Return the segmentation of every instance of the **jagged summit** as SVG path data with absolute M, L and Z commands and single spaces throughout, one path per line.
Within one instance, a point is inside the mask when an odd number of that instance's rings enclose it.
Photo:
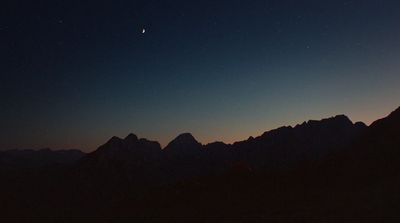
M 180 155 L 187 157 L 193 155 L 197 156 L 205 150 L 219 148 L 223 149 L 232 148 L 243 151 L 253 148 L 257 148 L 261 151 L 270 151 L 279 147 L 290 148 L 296 148 L 301 151 L 303 147 L 305 151 L 311 148 L 318 150 L 318 148 L 333 146 L 339 147 L 347 143 L 350 139 L 364 130 L 367 126 L 361 122 L 354 123 L 345 115 L 338 115 L 319 120 L 310 120 L 294 126 L 285 126 L 265 132 L 260 136 L 254 137 L 250 137 L 246 140 L 233 143 L 234 144 L 214 143 L 203 145 L 197 141 L 191 133 L 183 133 L 174 138 L 163 150 L 158 142 L 145 139 L 139 138 L 135 134 L 131 133 L 123 139 L 115 136 L 111 138 L 108 142 L 99 148 L 98 152 L 106 154 L 123 154 L 130 153 L 135 154 L 142 153 L 144 154 L 151 150 L 155 154 L 162 151 L 164 155 L 175 157 Z M 329 146 L 324 146 L 324 142 L 328 142 Z M 396 113 L 400 113 L 400 109 L 398 109 Z
M 161 147 L 159 143 L 155 141 L 151 141 L 143 138 L 139 139 L 135 134 L 131 133 L 128 135 L 123 139 L 116 136 L 114 136 L 103 145 L 101 146 L 95 151 L 92 153 L 99 155 L 99 154 L 112 155 L 112 156 L 117 155 L 121 153 L 125 154 L 127 152 L 131 153 L 146 152 L 146 150 L 152 150 L 154 151 L 161 150 Z
M 282 132 L 286 132 L 292 129 L 294 129 L 290 126 L 282 126 L 284 127 L 279 127 L 279 128 L 264 132 L 262 135 L 254 138 L 253 137 L 249 137 L 248 141 L 251 141 L 255 139 L 259 139 L 261 137 L 266 137 L 270 135 L 274 135 L 284 133 Z
M 330 118 L 324 119 L 321 120 L 322 123 L 330 123 L 330 122 L 346 124 L 353 124 L 353 123 L 346 115 L 342 114 L 341 115 L 337 115 Z
M 347 116 L 343 114 L 340 114 L 329 118 L 323 119 L 322 120 L 322 121 L 327 120 L 342 120 L 348 122 L 352 122 Z
M 295 127 L 301 127 L 317 125 L 329 125 L 333 124 L 338 125 L 346 125 L 348 126 L 353 124 L 353 123 L 347 116 L 342 114 L 343 115 L 337 115 L 332 117 L 319 120 L 310 120 L 306 122 L 306 121 L 301 124 L 296 125 Z

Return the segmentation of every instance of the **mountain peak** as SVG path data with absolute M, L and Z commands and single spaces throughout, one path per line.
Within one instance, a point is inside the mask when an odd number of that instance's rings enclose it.
M 131 133 L 129 135 L 125 137 L 124 142 L 131 145 L 132 144 L 138 142 L 138 138 L 135 134 Z
M 343 114 L 337 115 L 331 118 L 334 120 L 338 120 L 346 122 L 348 122 L 352 123 L 352 122 L 346 115 Z
M 173 140 L 164 148 L 166 152 L 167 151 L 170 150 L 174 150 L 178 151 L 183 150 L 190 148 L 200 148 L 202 145 L 189 133 L 184 133 L 179 135 Z
M 116 136 L 111 137 L 109 140 L 108 140 L 106 144 L 114 144 L 112 145 L 122 143 L 123 141 L 122 139 Z
M 175 139 L 171 141 L 168 145 L 172 144 L 189 145 L 200 144 L 193 136 L 191 133 L 183 133 L 179 135 L 175 138 Z
M 353 124 L 353 122 L 345 115 L 337 115 L 332 117 L 319 120 L 310 120 L 299 125 L 294 126 L 297 128 L 311 127 L 318 126 L 335 126 L 339 127 L 352 126 Z
M 183 133 L 179 135 L 172 141 L 187 142 L 195 142 L 193 141 L 197 142 L 197 141 L 193 136 L 191 133 Z
M 138 139 L 138 138 L 135 134 L 131 133 L 129 134 L 124 138 L 126 139 L 131 138 Z
M 348 124 L 352 125 L 353 123 L 346 115 L 342 114 L 341 115 L 337 115 L 329 118 L 322 119 L 321 122 L 324 123 L 333 123 Z M 316 122 L 318 122 L 317 120 Z

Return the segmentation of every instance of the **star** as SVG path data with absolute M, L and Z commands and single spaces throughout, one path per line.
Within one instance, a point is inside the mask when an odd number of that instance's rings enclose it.
M 142 32 L 143 35 L 146 31 L 143 27 Z

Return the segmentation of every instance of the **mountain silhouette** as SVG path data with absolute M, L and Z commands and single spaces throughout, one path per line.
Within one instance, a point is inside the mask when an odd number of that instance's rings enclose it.
M 110 140 L 100 147 L 95 151 L 89 154 L 88 153 L 88 158 L 96 160 L 100 162 L 110 160 L 119 160 L 132 159 L 132 158 L 136 159 L 140 159 L 146 157 L 150 158 L 161 151 L 160 143 L 154 141 L 150 141 L 146 139 L 140 139 L 135 135 L 131 133 L 123 139 L 114 136 Z
M 400 124 L 400 108 L 398 108 L 389 115 L 372 123 L 346 152 L 340 155 L 337 159 L 344 163 L 342 169 L 345 169 L 347 172 L 352 171 L 358 174 L 358 178 L 363 176 L 370 179 L 376 179 L 391 176 L 397 174 L 398 163 L 400 163 L 400 140 L 399 136 Z M 339 163 L 339 161 L 334 160 L 333 162 Z
M 294 127 L 288 126 L 275 129 L 264 133 L 260 136 L 243 141 L 234 143 L 233 147 L 235 151 L 237 159 L 241 159 L 249 163 L 255 167 L 275 167 L 290 166 L 295 163 L 306 160 L 314 160 L 319 159 L 335 151 L 343 149 L 347 145 L 365 130 L 366 126 L 360 123 L 353 124 L 345 115 L 340 115 L 334 117 L 318 121 L 314 120 L 308 121 Z
M 306 161 L 319 160 L 330 154 L 344 149 L 368 128 L 362 123 L 353 123 L 344 114 L 318 121 L 312 120 L 293 127 L 289 126 L 275 129 L 264 133 L 260 136 L 231 144 L 219 142 L 202 145 L 189 133 L 180 134 L 162 149 L 158 143 L 144 139 L 139 139 L 135 134 L 129 134 L 126 138 L 122 139 L 115 136 L 95 151 L 87 155 L 81 162 L 81 172 L 91 176 L 98 176 L 105 179 L 104 174 L 118 178 L 132 179 L 147 183 L 151 177 L 153 182 L 174 182 L 194 177 L 216 174 L 235 169 L 239 166 L 246 166 L 250 169 L 281 169 L 295 167 L 298 163 Z
M 105 222 L 122 221 L 145 222 L 250 222 L 254 221 L 273 222 L 292 222 L 300 219 L 309 222 L 387 222 L 394 219 L 399 220 L 400 186 L 400 107 L 386 117 L 374 122 L 369 126 L 359 122 L 354 123 L 344 114 L 320 120 L 311 120 L 295 126 L 285 126 L 265 132 L 261 135 L 231 144 L 216 142 L 202 145 L 189 133 L 180 134 L 162 149 L 158 142 L 140 138 L 131 133 L 124 138 L 113 137 L 93 152 L 86 154 L 76 150 L 63 151 L 43 150 L 12 150 L 0 152 L 0 190 L 2 218 L 10 222 L 56 222 L 62 219 L 66 222 Z
M 169 143 L 163 150 L 165 153 L 173 155 L 182 156 L 190 156 L 198 154 L 201 152 L 202 146 L 190 133 L 183 133 L 178 136 Z
M 157 142 L 148 140 L 143 138 L 139 139 L 136 135 L 131 133 L 123 139 L 115 136 L 113 137 L 95 151 L 90 153 L 79 161 L 78 168 L 79 173 L 92 180 L 100 180 L 102 181 L 109 178 L 126 183 L 130 183 L 140 179 L 141 184 L 153 180 L 155 174 L 160 175 L 155 169 L 160 165 L 161 153 L 161 145 Z
M 400 141 L 399 137 L 398 136 L 398 130 L 400 122 L 400 108 L 398 108 L 385 118 L 376 121 L 372 123 L 369 129 L 368 135 L 365 136 L 366 140 L 369 140 L 370 142 L 383 143 L 388 143 L 385 145 L 381 145 L 384 146 L 388 146 L 392 147 L 393 145 L 397 145 Z

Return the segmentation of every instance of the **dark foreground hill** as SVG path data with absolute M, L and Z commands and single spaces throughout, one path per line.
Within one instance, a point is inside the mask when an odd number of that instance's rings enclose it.
M 353 123 L 345 116 L 341 115 L 318 121 L 308 121 L 294 127 L 284 127 L 264 133 L 260 136 L 232 144 L 226 144 L 219 142 L 202 145 L 189 133 L 182 134 L 162 149 L 157 142 L 139 138 L 132 133 L 123 139 L 114 137 L 95 151 L 77 160 L 70 159 L 65 163 L 48 163 L 45 168 L 32 167 L 27 171 L 7 165 L 7 159 L 0 155 L 1 173 L 1 218 L 8 222 L 398 222 L 400 207 L 400 108 L 387 117 L 367 126 L 362 123 Z

